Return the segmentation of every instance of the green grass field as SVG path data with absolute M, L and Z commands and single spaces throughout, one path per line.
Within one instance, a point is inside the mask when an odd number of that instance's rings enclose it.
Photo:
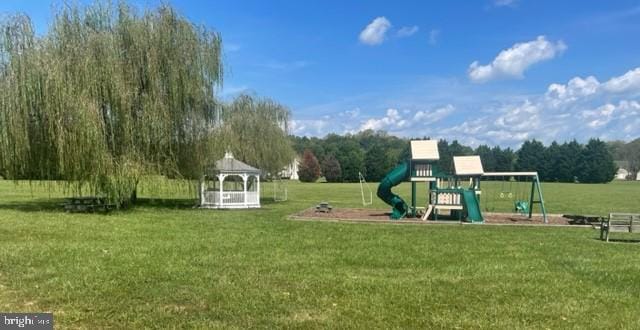
M 287 221 L 286 216 L 326 200 L 338 207 L 361 207 L 360 187 L 356 184 L 289 184 L 289 201 L 282 203 L 269 202 L 271 184 L 263 186 L 263 209 L 246 211 L 219 211 L 192 209 L 189 198 L 165 201 L 144 199 L 135 209 L 108 214 L 65 214 L 58 205 L 62 194 L 0 180 L 0 311 L 53 311 L 57 328 L 244 328 L 248 327 L 349 328 L 634 328 L 640 324 L 640 243 L 631 242 L 602 243 L 596 230 L 584 228 L 438 225 L 426 226 Z M 622 183 L 602 185 L 543 184 L 548 211 L 553 213 L 605 214 L 611 211 L 640 212 L 640 183 Z M 398 191 L 408 197 L 409 185 L 402 185 Z M 374 197 L 373 208 L 387 208 Z

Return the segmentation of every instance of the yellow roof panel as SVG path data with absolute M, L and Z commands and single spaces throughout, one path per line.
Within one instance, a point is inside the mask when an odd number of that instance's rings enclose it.
M 453 158 L 456 175 L 480 175 L 484 173 L 482 165 L 480 156 L 454 156 Z
M 415 140 L 411 142 L 411 149 L 412 159 L 417 160 L 439 160 L 438 144 L 438 140 Z

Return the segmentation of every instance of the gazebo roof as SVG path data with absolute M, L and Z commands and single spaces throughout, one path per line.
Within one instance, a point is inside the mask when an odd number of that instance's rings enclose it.
M 219 160 L 215 162 L 214 168 L 209 168 L 209 172 L 213 171 L 223 173 L 239 173 L 256 174 L 260 174 L 261 171 L 245 163 L 235 159 L 231 153 L 226 153 L 224 158 Z

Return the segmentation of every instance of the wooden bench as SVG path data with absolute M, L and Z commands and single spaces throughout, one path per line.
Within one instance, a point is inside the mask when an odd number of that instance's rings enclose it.
M 115 208 L 115 204 L 108 204 L 106 198 L 102 197 L 90 196 L 85 196 L 83 197 L 76 197 L 66 198 L 63 204 L 65 211 L 70 212 L 79 212 L 90 213 L 98 211 L 104 212 L 108 212 Z
M 600 239 L 603 240 L 609 241 L 609 236 L 610 232 L 617 232 L 640 233 L 640 214 L 624 213 L 610 213 L 608 218 L 602 220 L 601 225 Z
M 316 212 L 321 212 L 326 213 L 331 212 L 332 208 L 332 206 L 327 202 L 320 202 L 316 207 Z

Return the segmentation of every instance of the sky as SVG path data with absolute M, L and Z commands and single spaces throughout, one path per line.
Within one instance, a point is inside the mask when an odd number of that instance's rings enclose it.
M 593 137 L 609 140 L 632 140 L 640 136 L 640 1 L 558 1 L 528 0 L 418 1 L 240 1 L 173 0 L 168 2 L 191 21 L 222 33 L 225 73 L 223 87 L 218 91 L 221 98 L 228 100 L 243 92 L 271 98 L 290 108 L 292 134 L 321 137 L 331 133 L 356 133 L 364 129 L 382 130 L 397 136 L 443 138 L 474 146 L 482 144 L 517 147 L 525 140 L 535 138 L 546 143 L 576 139 L 582 143 Z M 31 17 L 39 34 L 45 34 L 51 19 L 51 1 L 0 1 L 0 13 L 24 12 Z M 159 1 L 129 1 L 140 8 L 156 6 Z

